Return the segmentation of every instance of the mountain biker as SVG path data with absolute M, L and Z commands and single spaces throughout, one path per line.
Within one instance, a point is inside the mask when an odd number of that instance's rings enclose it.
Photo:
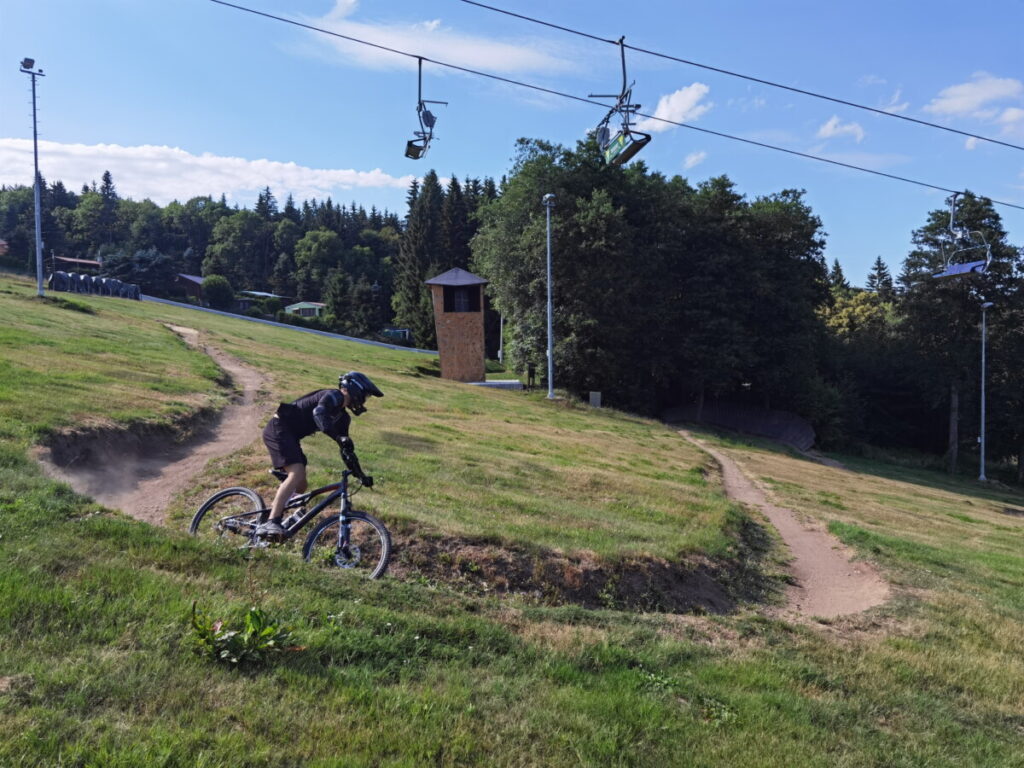
M 372 488 L 372 477 L 364 475 L 354 450 L 354 444 L 347 434 L 351 420 L 346 408 L 356 417 L 366 411 L 365 402 L 368 396 L 383 397 L 382 393 L 365 374 L 353 371 L 340 375 L 337 389 L 322 389 L 311 392 L 290 403 L 281 403 L 263 431 L 263 440 L 269 452 L 274 467 L 287 473 L 276 493 L 268 520 L 259 526 L 256 533 L 266 538 L 278 538 L 285 532 L 280 522 L 285 508 L 292 495 L 304 493 L 308 488 L 306 473 L 307 458 L 301 449 L 300 440 L 320 430 L 338 443 L 342 459 L 349 470 L 367 486 Z

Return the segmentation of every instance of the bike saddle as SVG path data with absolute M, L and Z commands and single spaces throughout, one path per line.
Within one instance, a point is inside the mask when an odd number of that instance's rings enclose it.
M 268 472 L 282 482 L 288 477 L 287 473 L 281 470 L 275 468 L 271 468 Z

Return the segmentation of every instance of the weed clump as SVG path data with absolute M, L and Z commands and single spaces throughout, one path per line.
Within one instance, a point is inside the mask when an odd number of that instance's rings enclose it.
M 293 644 L 291 630 L 275 622 L 262 610 L 256 607 L 250 607 L 239 625 L 231 624 L 223 620 L 214 620 L 198 611 L 193 601 L 191 621 L 196 652 L 213 660 L 236 668 L 244 666 L 254 667 L 266 663 L 274 656 L 286 650 L 298 650 Z

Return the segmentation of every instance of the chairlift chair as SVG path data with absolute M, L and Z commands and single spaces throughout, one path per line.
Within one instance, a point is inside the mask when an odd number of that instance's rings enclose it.
M 447 105 L 447 102 L 422 99 L 422 57 L 418 57 L 418 95 L 417 114 L 420 130 L 414 132 L 414 139 L 407 141 L 405 156 L 410 159 L 420 159 L 425 155 L 433 138 L 433 129 L 436 124 L 436 116 L 425 106 L 430 103 Z
M 622 86 L 619 94 L 590 94 L 590 98 L 616 98 L 616 103 L 598 126 L 596 133 L 597 141 L 607 165 L 620 166 L 628 162 L 647 144 L 652 140 L 650 135 L 632 129 L 632 116 L 642 105 L 631 103 L 633 84 L 628 84 L 625 59 L 624 36 L 618 40 L 622 66 Z M 621 127 L 612 135 L 609 124 L 614 115 L 621 116 Z
M 945 264 L 943 271 L 933 274 L 932 278 L 940 278 L 974 274 L 984 274 L 992 261 L 991 246 L 980 231 L 974 231 L 956 225 L 956 201 L 961 193 L 953 193 L 950 206 L 950 220 L 947 228 L 951 236 L 952 244 L 947 253 L 946 245 L 941 246 Z M 984 259 L 961 262 L 954 261 L 970 253 L 979 251 L 984 250 Z

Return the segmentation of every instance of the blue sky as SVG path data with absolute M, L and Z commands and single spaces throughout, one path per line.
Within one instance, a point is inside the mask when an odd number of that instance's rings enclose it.
M 279 199 L 326 198 L 404 212 L 409 181 L 432 167 L 443 177 L 499 177 L 508 170 L 516 138 L 524 135 L 571 145 L 604 117 L 601 108 L 425 64 L 423 97 L 450 102 L 435 108 L 437 139 L 424 160 L 406 160 L 403 147 L 416 127 L 416 61 L 200 0 L 37 0 L 0 3 L 0 50 L 7 53 L 0 74 L 0 184 L 31 183 L 31 117 L 29 79 L 16 65 L 31 56 L 47 75 L 39 81 L 40 166 L 44 176 L 76 190 L 110 170 L 121 195 L 159 202 L 225 192 L 230 201 L 251 206 L 259 189 L 269 185 Z M 974 3 L 867 0 L 859 3 L 719 1 L 489 0 L 492 5 L 650 50 L 1024 145 L 1024 0 Z M 629 73 L 641 110 L 699 127 L 1024 205 L 1024 152 L 679 64 L 627 51 Z M 423 56 L 580 96 L 618 91 L 621 75 L 617 48 L 452 0 L 243 0 L 239 4 Z M 931 209 L 944 207 L 944 193 L 791 156 L 661 123 L 640 156 L 654 170 L 695 182 L 726 173 L 749 198 L 789 188 L 804 188 L 828 235 L 826 258 L 839 260 L 850 281 L 860 285 L 878 255 L 897 273 L 916 229 Z M 997 206 L 1013 244 L 1024 245 L 1024 211 Z

